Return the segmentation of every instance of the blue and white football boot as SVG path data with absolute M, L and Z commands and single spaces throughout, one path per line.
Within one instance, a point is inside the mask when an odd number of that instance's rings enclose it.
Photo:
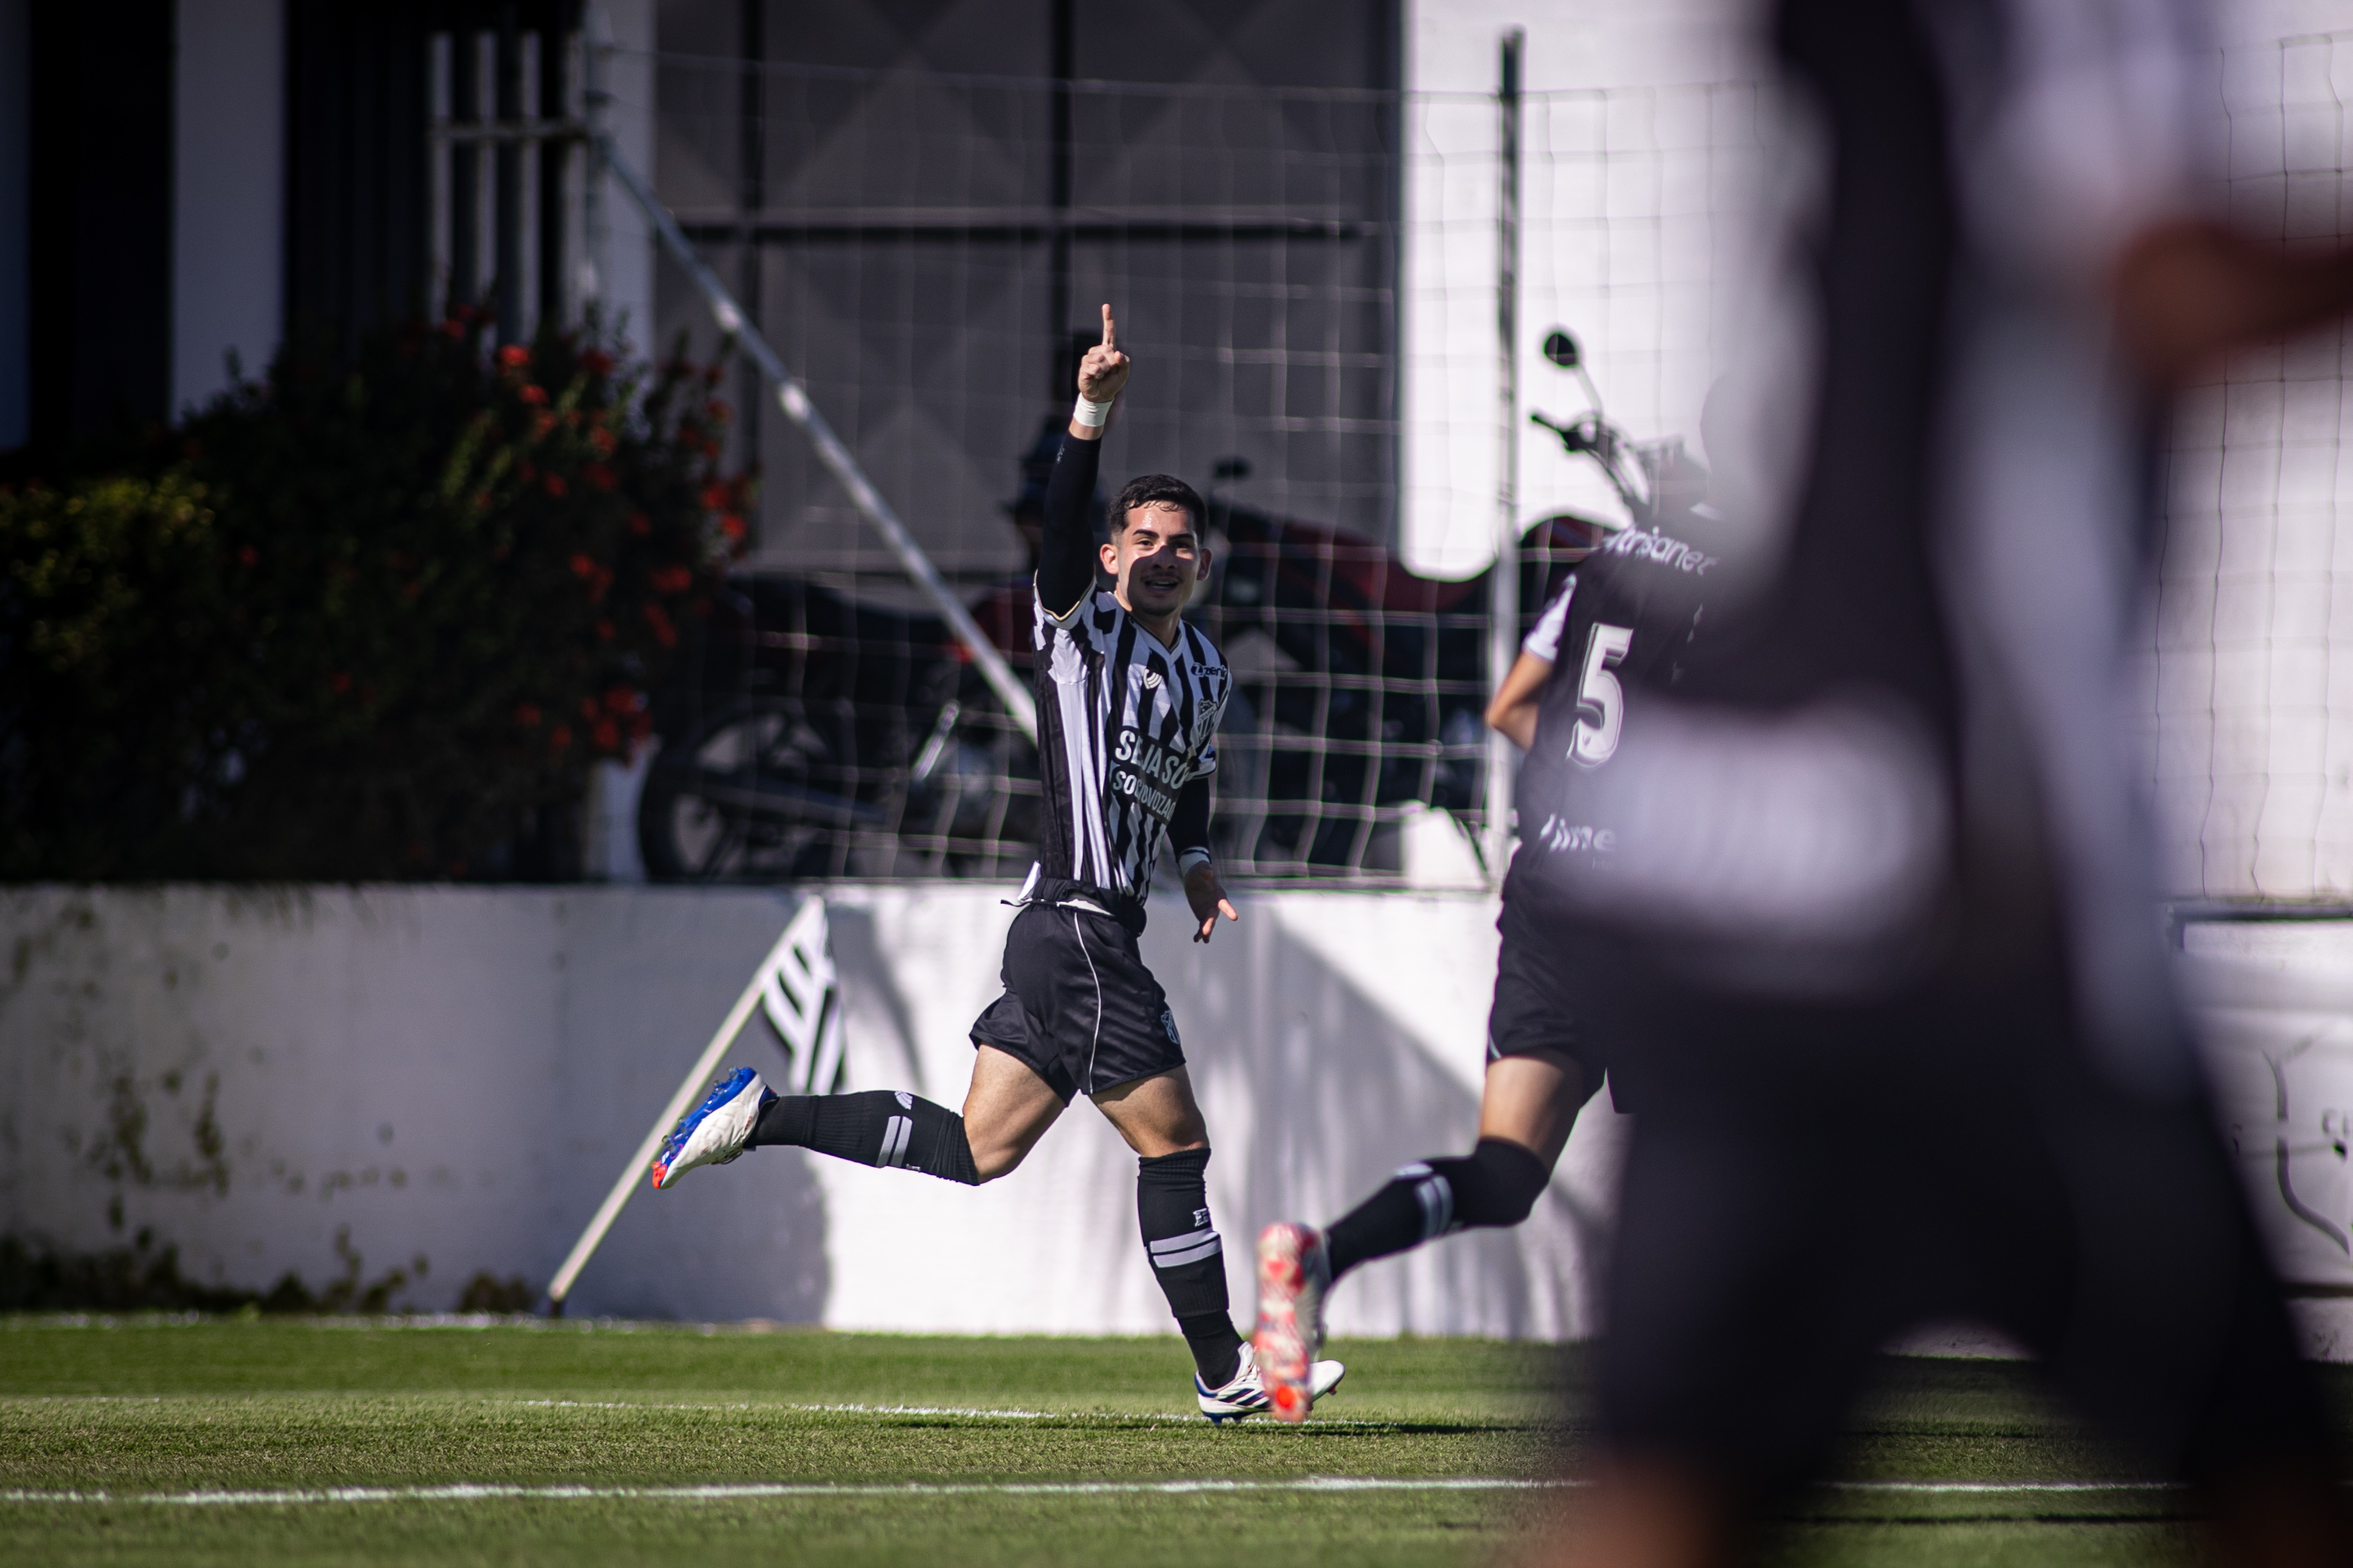
M 1218 1390 L 1209 1389 L 1197 1373 L 1195 1384 L 1198 1405 L 1203 1415 L 1216 1426 L 1273 1408 L 1254 1358 L 1246 1344 L 1235 1377 Z M 1310 1373 L 1311 1402 L 1331 1392 L 1345 1378 L 1345 1364 L 1329 1360 L 1314 1362 Z
M 768 1090 L 754 1069 L 741 1067 L 716 1083 L 703 1101 L 686 1114 L 664 1140 L 651 1167 L 652 1184 L 658 1189 L 672 1184 L 686 1173 L 702 1165 L 730 1163 L 745 1151 L 761 1110 L 779 1097 Z

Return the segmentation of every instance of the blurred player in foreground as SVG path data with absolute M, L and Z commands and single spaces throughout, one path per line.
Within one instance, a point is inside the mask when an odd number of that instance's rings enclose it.
M 1190 487 L 1162 474 L 1130 480 L 1112 504 L 1109 543 L 1095 545 L 1089 521 L 1106 422 L 1132 371 L 1105 304 L 1101 340 L 1081 364 L 1078 399 L 1048 487 L 1036 583 L 1042 841 L 1006 944 L 1003 994 L 974 1023 L 975 1069 L 961 1115 L 902 1090 L 779 1098 L 749 1068 L 736 1068 L 669 1135 L 651 1169 L 655 1186 L 667 1187 L 698 1165 L 729 1163 L 752 1147 L 782 1144 L 973 1185 L 1011 1173 L 1077 1093 L 1086 1093 L 1138 1155 L 1137 1212 L 1149 1262 L 1195 1359 L 1198 1407 L 1215 1423 L 1267 1408 L 1258 1369 L 1230 1321 L 1221 1242 L 1211 1220 L 1204 1177 L 1210 1149 L 1167 998 L 1137 952 L 1151 876 L 1165 838 L 1175 848 L 1199 942 L 1208 942 L 1219 919 L 1239 920 L 1211 862 L 1208 830 L 1216 731 L 1231 684 L 1220 655 L 1181 615 L 1211 563 L 1200 535 L 1204 507 Z M 1344 1369 L 1328 1362 L 1313 1369 L 1317 1393 L 1336 1384 Z M 1096 588 L 1097 559 L 1116 587 Z
M 1749 464 L 1725 510 L 1759 521 L 1754 579 L 1711 583 L 1708 635 L 1673 688 L 1629 679 L 1620 748 L 1609 770 L 1556 773 L 1546 811 L 1619 825 L 1612 847 L 1545 863 L 1576 923 L 1561 945 L 1573 993 L 1611 1037 L 1636 1041 L 1644 1072 L 1595 1373 L 1605 1466 L 1580 1527 L 1546 1545 L 1563 1561 L 1631 1568 L 1725 1563 L 1743 1554 L 1746 1528 L 1818 1471 L 1879 1346 L 1923 1320 L 1968 1318 L 2007 1329 L 2141 1474 L 2200 1488 L 2227 1561 L 2277 1565 L 2352 1562 L 2321 1417 L 2207 1099 L 2161 947 L 2131 715 L 2154 521 L 2151 493 L 2164 394 L 2224 351 L 2353 307 L 2353 258 L 2262 245 L 2205 217 L 2201 120 L 2211 64 L 2193 8 L 2168 0 L 1775 0 L 1767 43 L 1795 112 L 1788 219 L 1782 395 L 1749 404 Z
M 1720 564 L 1721 516 L 1704 501 L 1668 519 L 1672 529 L 1635 527 L 1612 535 L 1578 563 L 1544 608 L 1487 710 L 1487 722 L 1529 753 L 1519 779 L 1521 843 L 1504 884 L 1499 951 L 1476 1145 L 1468 1156 L 1429 1158 L 1402 1167 L 1388 1184 L 1324 1230 L 1294 1221 L 1268 1225 L 1258 1240 L 1256 1353 L 1276 1417 L 1303 1421 L 1313 1405 L 1313 1365 L 1328 1289 L 1356 1266 L 1469 1227 L 1516 1226 L 1526 1219 L 1547 1184 L 1582 1106 L 1608 1075 L 1616 1110 L 1633 1111 L 1626 1061 L 1606 1059 L 1567 985 L 1540 863 L 1552 855 L 1585 853 L 1610 826 L 1538 809 L 1557 770 L 1602 768 L 1618 745 L 1624 680 L 1670 687 L 1700 634 L 1707 574 Z

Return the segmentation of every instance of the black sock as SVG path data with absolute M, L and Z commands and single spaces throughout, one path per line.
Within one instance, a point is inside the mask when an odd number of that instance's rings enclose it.
M 1334 1279 L 1362 1262 L 1409 1249 L 1434 1237 L 1470 1226 L 1514 1226 L 1525 1219 L 1549 1180 L 1550 1170 L 1533 1152 L 1507 1140 L 1482 1138 L 1470 1156 L 1434 1159 L 1403 1167 L 1390 1182 L 1326 1230 L 1327 1256 Z
M 1203 1384 L 1214 1390 L 1231 1381 L 1239 1368 L 1241 1342 L 1230 1321 L 1221 1240 L 1211 1224 L 1206 1192 L 1205 1172 L 1210 1151 L 1204 1149 L 1139 1160 L 1137 1205 L 1141 1232 L 1157 1280 L 1186 1338 Z
M 867 1091 L 818 1097 L 781 1097 L 761 1111 L 749 1145 L 796 1145 L 859 1163 L 910 1169 L 964 1184 L 979 1184 L 961 1115 L 904 1091 Z

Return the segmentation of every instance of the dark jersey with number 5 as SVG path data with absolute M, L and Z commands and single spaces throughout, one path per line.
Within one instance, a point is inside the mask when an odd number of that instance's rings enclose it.
M 1609 858 L 1618 846 L 1614 825 L 1593 819 L 1580 781 L 1608 765 L 1623 739 L 1630 702 L 1640 702 L 1641 691 L 1671 689 L 1701 628 L 1705 582 L 1718 557 L 1663 531 L 1627 530 L 1609 538 L 1581 562 L 1547 605 L 1525 648 L 1541 658 L 1551 637 L 1553 670 L 1541 692 L 1534 742 L 1522 763 L 1515 795 L 1520 846 L 1504 883 L 1505 899 L 1542 906 L 1557 900 L 1548 882 Z

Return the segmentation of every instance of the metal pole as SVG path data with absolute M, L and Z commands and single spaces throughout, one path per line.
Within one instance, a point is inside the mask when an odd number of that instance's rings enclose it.
M 1503 35 L 1498 94 L 1499 177 L 1497 244 L 1498 459 L 1494 564 L 1490 574 L 1490 682 L 1498 687 L 1518 656 L 1520 608 L 1516 482 L 1519 428 L 1516 365 L 1517 340 L 1517 270 L 1520 210 L 1521 73 L 1524 32 L 1514 27 Z M 1515 750 L 1509 739 L 1491 731 L 1488 741 L 1483 856 L 1491 885 L 1500 885 L 1509 858 Z
M 745 318 L 755 321 L 762 307 L 762 277 L 766 251 L 755 236 L 765 204 L 765 26 L 767 0 L 739 0 L 739 48 L 743 62 L 738 79 L 738 221 L 736 250 L 743 310 Z M 739 450 L 749 464 L 759 464 L 762 457 L 760 370 L 747 363 L 742 369 L 739 394 L 744 413 L 735 433 Z
M 494 143 L 494 284 L 497 341 L 501 346 L 530 340 L 533 324 L 523 321 L 522 225 L 522 141 L 509 137 Z M 493 116 L 503 124 L 522 120 L 522 48 L 515 5 L 501 6 L 494 51 Z
M 606 164 L 656 228 L 659 238 L 705 299 L 720 328 L 774 385 L 782 412 L 810 439 L 818 458 L 898 559 L 911 579 L 925 592 L 1007 710 L 1034 743 L 1038 735 L 1034 700 L 995 645 L 987 637 L 811 401 L 804 385 L 788 371 L 628 160 L 607 138 L 600 143 Z
M 453 140 L 449 149 L 450 270 L 446 306 L 475 306 L 480 294 L 480 180 L 481 143 L 469 140 Z M 449 118 L 456 127 L 480 121 L 480 34 L 469 25 L 451 33 L 451 90 Z
M 1050 245 L 1049 354 L 1050 402 L 1070 396 L 1076 367 L 1070 355 L 1074 334 L 1071 309 L 1072 240 L 1069 221 L 1074 189 L 1071 82 L 1075 73 L 1075 0 L 1053 0 L 1050 16 L 1050 72 L 1053 83 L 1050 113 L 1050 158 L 1049 195 L 1055 220 Z

